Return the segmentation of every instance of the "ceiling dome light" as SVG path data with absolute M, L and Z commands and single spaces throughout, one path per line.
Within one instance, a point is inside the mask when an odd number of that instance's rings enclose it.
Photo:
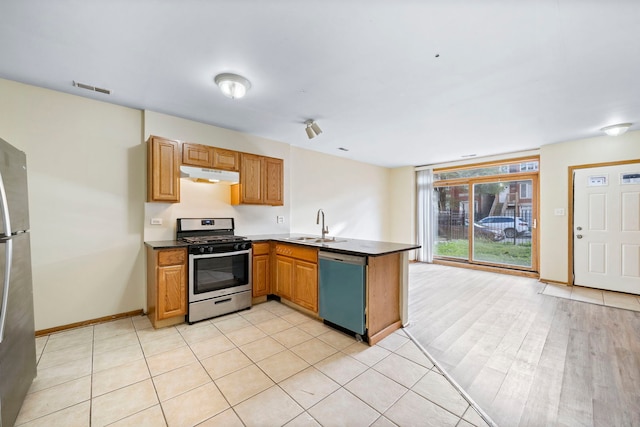
M 607 135 L 612 136 L 618 136 L 623 134 L 631 127 L 632 123 L 620 123 L 622 124 L 617 124 L 604 127 L 599 130 L 604 131 Z
M 235 74 L 227 73 L 223 73 L 215 76 L 214 80 L 224 95 L 233 99 L 238 99 L 244 97 L 246 93 L 251 87 L 251 83 L 245 78 Z

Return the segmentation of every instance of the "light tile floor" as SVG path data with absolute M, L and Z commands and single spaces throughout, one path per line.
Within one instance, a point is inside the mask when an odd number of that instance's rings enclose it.
M 640 297 L 634 295 L 597 289 L 578 286 L 568 286 L 552 284 L 547 284 L 541 294 L 552 296 L 606 306 L 625 309 L 635 311 L 640 311 Z
M 17 420 L 19 426 L 222 426 L 410 426 L 487 426 L 483 420 L 401 329 L 371 348 L 274 300 L 245 311 L 191 325 L 186 324 L 155 330 L 144 315 L 67 331 L 37 338 L 38 373 Z

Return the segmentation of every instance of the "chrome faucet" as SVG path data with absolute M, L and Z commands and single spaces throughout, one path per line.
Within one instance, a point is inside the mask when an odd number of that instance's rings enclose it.
M 320 214 L 322 214 L 322 226 L 321 224 L 322 229 L 322 233 L 321 235 L 322 239 L 325 239 L 326 234 L 329 232 L 328 227 L 329 226 L 325 226 L 325 215 L 323 209 L 319 209 L 317 213 L 317 215 L 316 224 L 320 224 Z

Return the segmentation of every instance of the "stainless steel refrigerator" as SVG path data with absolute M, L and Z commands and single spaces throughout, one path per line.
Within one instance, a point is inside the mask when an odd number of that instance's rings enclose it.
M 36 374 L 35 337 L 28 209 L 26 155 L 0 138 L 0 311 L 0 427 L 12 427 L 14 424 L 28 390 Z

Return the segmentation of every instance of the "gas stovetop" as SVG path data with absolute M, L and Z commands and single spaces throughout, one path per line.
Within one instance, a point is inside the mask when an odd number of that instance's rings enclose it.
M 200 254 L 218 254 L 227 252 L 248 251 L 251 247 L 251 243 L 245 236 L 236 236 L 234 233 L 234 222 L 233 218 L 179 218 L 177 221 L 177 227 L 176 240 L 189 244 L 189 254 L 197 255 Z
M 212 244 L 221 243 L 238 242 L 243 241 L 248 239 L 242 236 L 230 235 L 201 235 L 203 236 L 198 236 L 182 237 L 180 240 L 190 244 Z

